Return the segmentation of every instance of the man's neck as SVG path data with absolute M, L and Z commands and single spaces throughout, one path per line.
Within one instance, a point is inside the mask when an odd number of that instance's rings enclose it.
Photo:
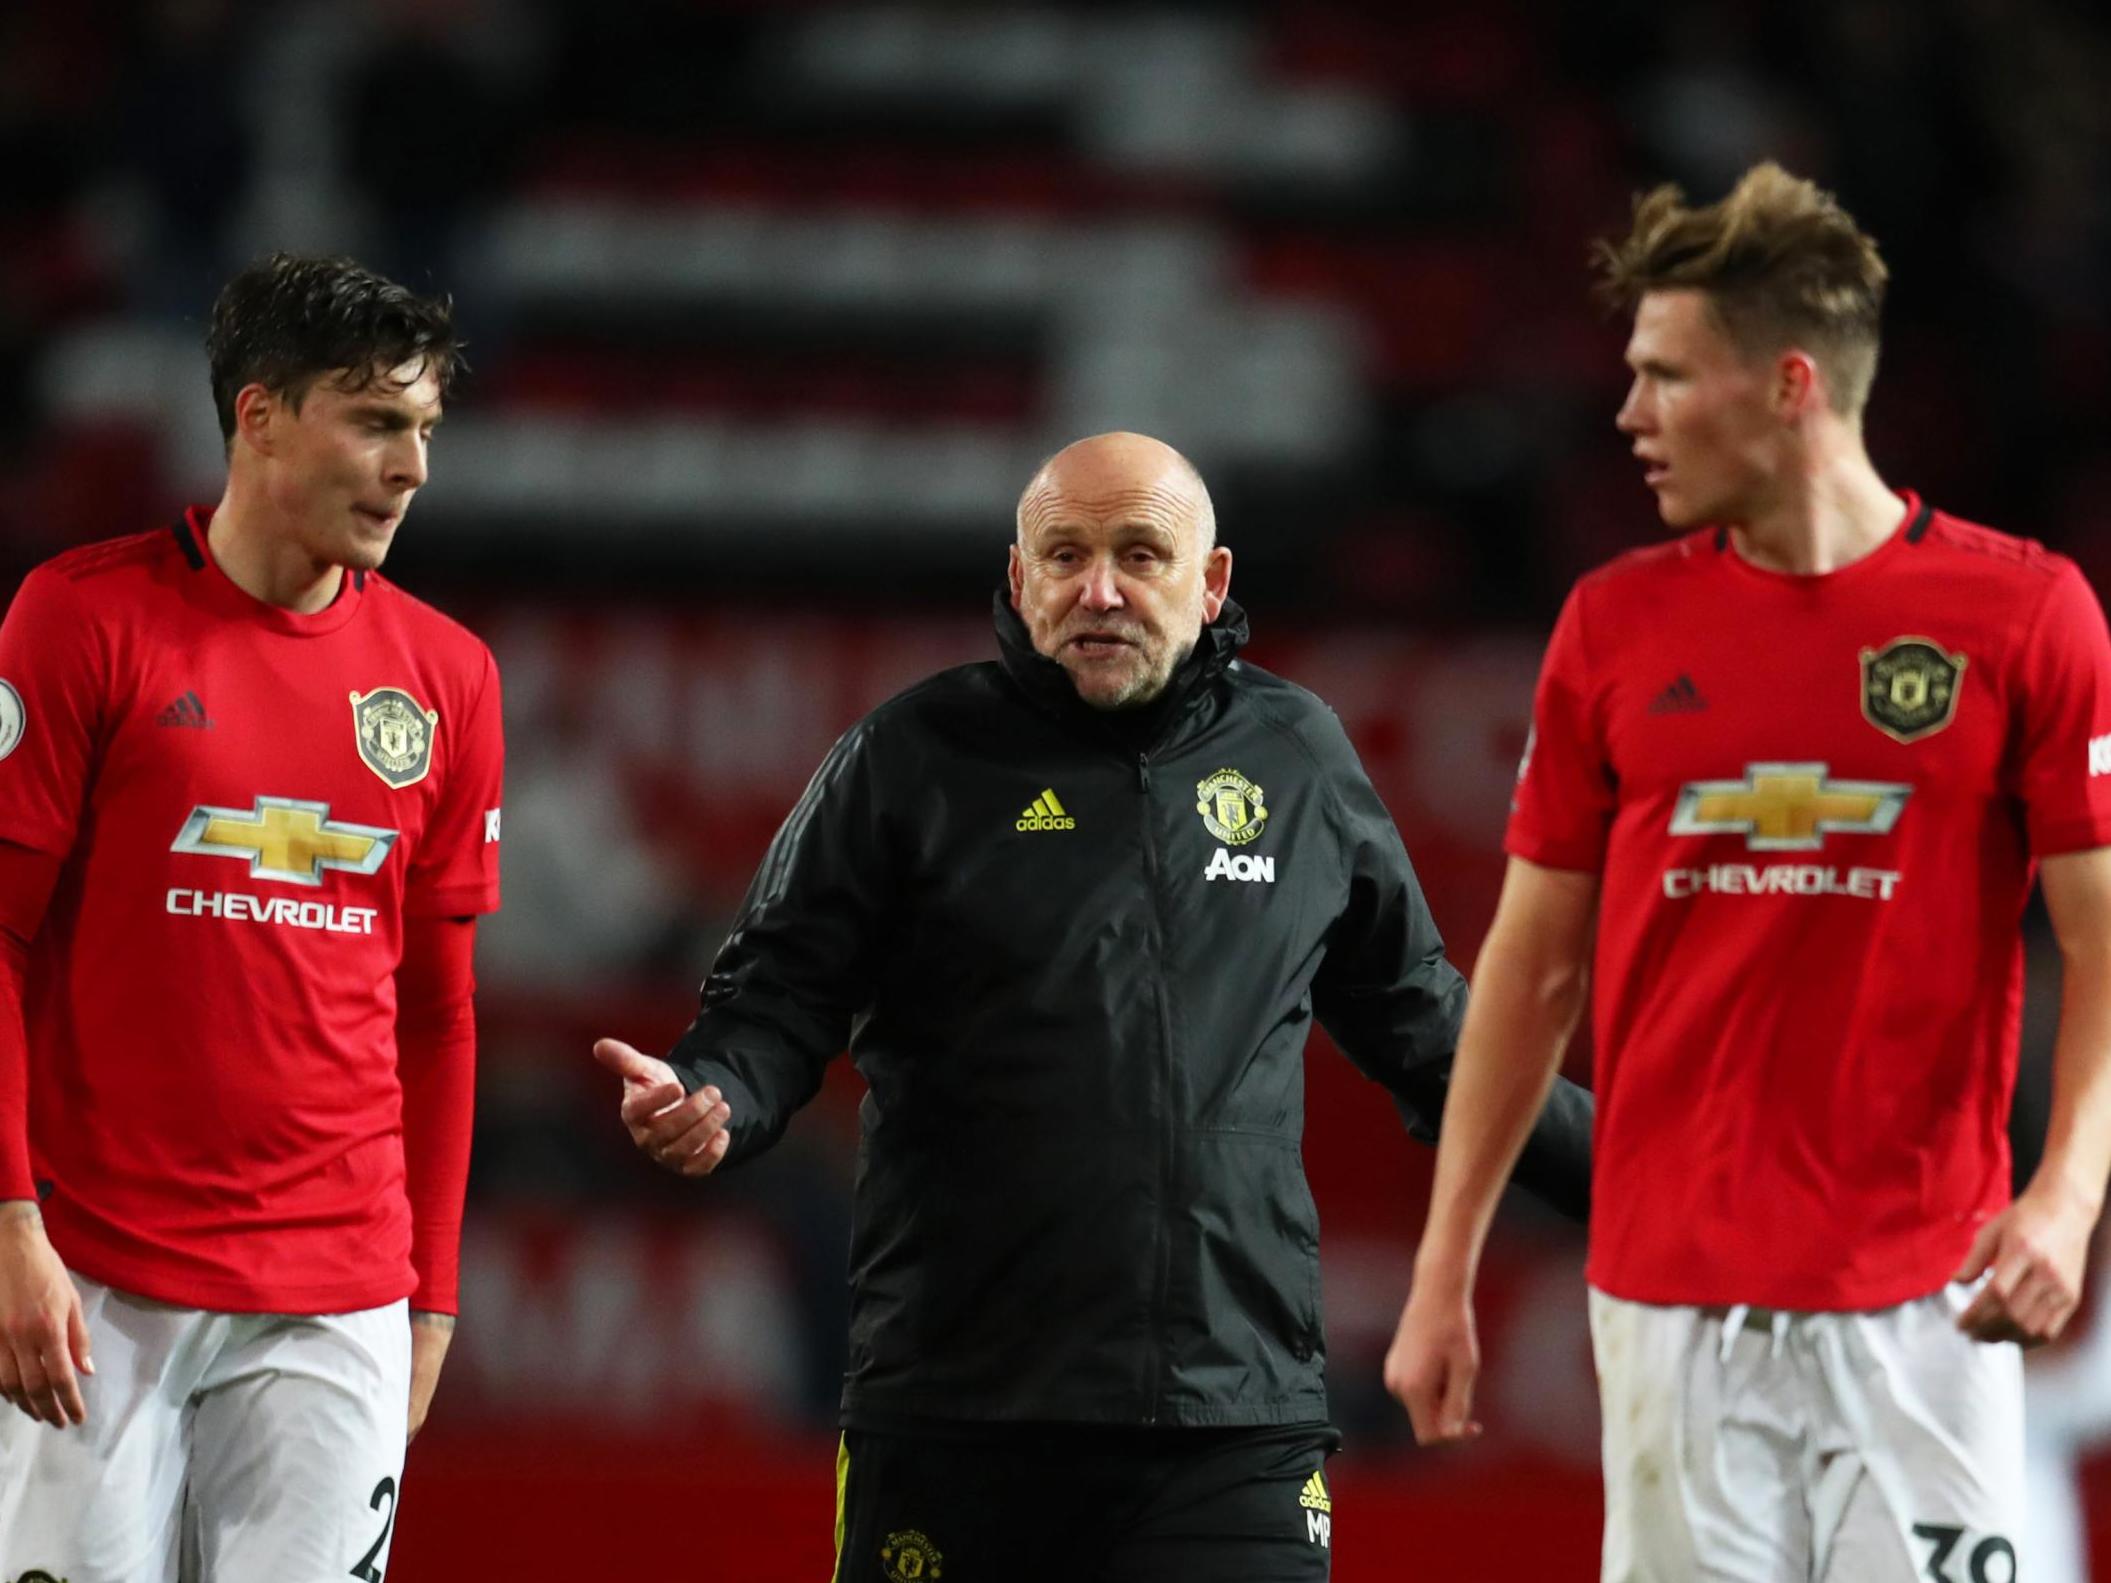
M 290 534 L 276 528 L 262 503 L 240 499 L 231 486 L 214 512 L 207 533 L 207 549 L 219 567 L 236 586 L 262 602 L 302 614 L 314 614 L 332 605 L 341 590 L 344 568 L 314 559 Z
M 1813 456 L 1782 479 L 1778 491 L 1744 521 L 1731 524 L 1736 550 L 1753 564 L 1766 569 L 1804 575 L 1829 574 L 1862 559 L 1882 545 L 1899 526 L 1902 516 L 1901 502 L 1876 473 L 1857 435 L 1840 439 L 1829 451 Z

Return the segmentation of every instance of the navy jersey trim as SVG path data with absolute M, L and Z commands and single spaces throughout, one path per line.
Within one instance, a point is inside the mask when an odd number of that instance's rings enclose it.
M 186 560 L 193 571 L 204 571 L 206 564 L 205 555 L 190 527 L 187 518 L 180 518 L 172 525 L 172 531 Z
M 1932 523 L 1934 512 L 1933 507 L 1923 502 L 1905 532 L 1905 538 L 1908 543 L 1919 543 L 1926 535 Z

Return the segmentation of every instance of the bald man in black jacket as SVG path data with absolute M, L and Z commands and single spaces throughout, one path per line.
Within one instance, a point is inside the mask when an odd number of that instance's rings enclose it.
M 943 672 L 882 705 L 838 741 L 777 837 L 704 987 L 702 1014 L 664 1062 L 609 1039 L 595 1053 L 624 1078 L 623 1116 L 640 1148 L 675 1171 L 699 1176 L 767 1149 L 846 1043 L 871 1090 L 862 1104 L 840 1494 L 838 1583 L 1063 1579 L 1254 1583 L 1327 1577 L 1332 1504 L 1321 1469 L 1338 1438 L 1327 1422 L 1315 1211 L 1302 1168 L 1303 1051 L 1315 1015 L 1359 1069 L 1391 1091 L 1416 1138 L 1434 1140 L 1465 999 L 1396 830 L 1332 710 L 1310 693 L 1236 658 L 1248 634 L 1203 481 L 1179 453 L 1148 437 L 1114 433 L 1079 442 L 1049 459 L 1022 495 L 1006 590 L 995 603 L 999 658 Z M 1579 1219 L 1588 1206 L 1590 1097 L 1563 1082 L 1550 1097 L 1516 1179 Z

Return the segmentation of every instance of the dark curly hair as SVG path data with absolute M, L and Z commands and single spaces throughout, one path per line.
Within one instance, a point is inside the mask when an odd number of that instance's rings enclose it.
M 1804 346 L 1826 368 L 1836 409 L 1850 415 L 1863 410 L 1877 366 L 1880 314 L 1888 273 L 1875 243 L 1829 193 L 1767 161 L 1748 170 L 1727 198 L 1706 207 L 1689 206 L 1680 188 L 1666 184 L 1635 200 L 1631 229 L 1624 238 L 1600 240 L 1592 250 L 1601 301 L 1629 310 L 1649 291 L 1692 287 L 1705 293 L 1728 331 L 1747 355 L 1765 356 L 1788 344 Z
M 231 445 L 235 427 L 235 397 L 252 382 L 285 396 L 296 410 L 317 379 L 332 375 L 346 391 L 358 391 L 387 380 L 393 371 L 414 360 L 436 377 L 443 400 L 467 366 L 453 321 L 451 297 L 425 298 L 343 257 L 315 258 L 277 252 L 252 264 L 228 282 L 215 303 L 206 339 L 214 400 L 224 441 Z

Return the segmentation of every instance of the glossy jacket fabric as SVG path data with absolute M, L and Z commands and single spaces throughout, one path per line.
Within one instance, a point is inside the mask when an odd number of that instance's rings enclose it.
M 1335 715 L 1314 695 L 1236 658 L 1248 628 L 1229 603 L 1153 706 L 1117 713 L 1090 710 L 998 596 L 999 660 L 944 671 L 882 705 L 838 741 L 773 843 L 703 990 L 703 1013 L 669 1058 L 691 1089 L 715 1083 L 732 1107 L 731 1166 L 772 1144 L 846 1042 L 866 1083 L 851 1256 L 852 1318 L 843 1414 L 850 1425 L 920 1419 L 1210 1426 L 1311 1422 L 1326 1418 L 1316 1214 L 1301 1164 L 1305 1047 L 1315 1016 L 1362 1071 L 1390 1090 L 1419 1138 L 1433 1138 L 1465 1000 L 1397 833 Z M 1588 1204 L 1590 1099 L 1563 1084 L 1541 1118 L 1518 1178 L 1579 1218 Z

